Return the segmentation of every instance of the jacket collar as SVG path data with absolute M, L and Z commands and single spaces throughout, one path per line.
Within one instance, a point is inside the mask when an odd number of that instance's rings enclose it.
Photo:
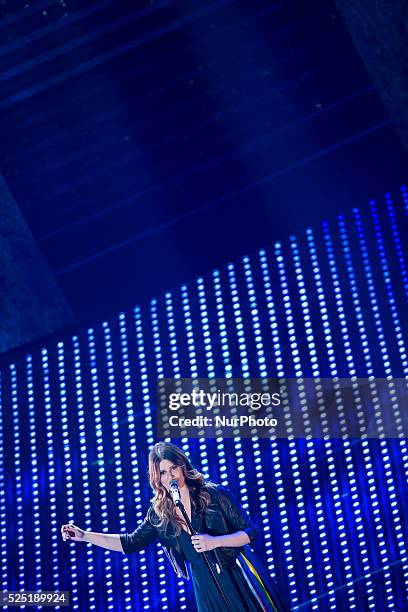
M 175 530 L 175 526 L 169 521 L 167 525 L 165 530 L 163 532 L 163 537 L 167 539 L 174 538 L 176 538 Z

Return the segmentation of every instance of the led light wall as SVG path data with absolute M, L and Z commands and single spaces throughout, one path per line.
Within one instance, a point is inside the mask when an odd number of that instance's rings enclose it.
M 339 217 L 337 223 L 314 228 L 222 268 L 102 324 L 49 344 L 2 368 L 0 383 L 1 410 L 0 429 L 0 572 L 2 589 L 70 590 L 73 610 L 193 610 L 191 584 L 176 577 L 161 548 L 155 545 L 130 557 L 83 544 L 62 542 L 59 527 L 67 521 L 95 531 L 116 533 L 133 530 L 145 515 L 151 494 L 147 481 L 147 452 L 155 440 L 156 385 L 157 377 L 408 377 L 407 316 L 408 278 L 406 260 L 408 194 L 404 188 L 399 195 L 354 211 L 350 217 Z M 399 610 L 408 602 L 407 506 L 408 440 L 386 438 L 353 440 L 183 439 L 177 442 L 210 478 L 230 488 L 262 528 L 257 550 L 296 610 Z M 405 414 L 395 402 L 389 406 L 400 432 Z

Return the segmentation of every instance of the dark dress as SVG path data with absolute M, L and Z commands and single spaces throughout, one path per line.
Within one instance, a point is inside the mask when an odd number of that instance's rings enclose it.
M 216 574 L 228 601 L 227 607 L 204 561 L 203 553 L 197 553 L 192 545 L 190 534 L 183 530 L 177 537 L 173 526 L 170 522 L 164 530 L 159 527 L 159 519 L 151 505 L 145 519 L 132 533 L 120 535 L 122 548 L 125 554 L 133 554 L 159 539 L 178 576 L 187 578 L 186 561 L 189 565 L 199 612 L 226 612 L 225 607 L 231 612 L 284 612 L 291 608 L 284 600 L 275 582 L 249 545 L 237 548 L 231 547 L 223 547 L 207 552 L 214 565 L 217 557 L 222 567 L 222 572 Z M 241 530 L 246 532 L 252 545 L 259 531 L 229 491 L 217 484 L 207 487 L 212 502 L 201 515 L 196 511 L 192 499 L 192 523 L 196 533 L 206 533 L 217 536 L 229 534 Z
M 201 554 L 197 552 L 191 542 L 191 536 L 183 529 L 178 537 L 184 557 L 190 566 L 197 606 L 199 612 L 225 612 L 225 605 Z M 215 567 L 216 560 L 213 551 L 208 551 L 207 555 L 213 565 L 214 571 L 226 597 L 231 611 L 238 612 L 258 612 L 262 609 L 255 599 L 245 578 L 237 564 L 224 569 L 219 574 Z M 192 525 L 196 532 L 204 534 L 205 530 L 202 518 L 195 513 L 192 505 Z

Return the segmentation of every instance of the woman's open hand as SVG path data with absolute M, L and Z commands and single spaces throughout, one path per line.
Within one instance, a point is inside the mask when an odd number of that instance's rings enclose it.
M 85 531 L 76 526 L 72 524 L 66 524 L 61 527 L 61 534 L 64 541 L 69 540 L 80 541 L 84 541 Z
M 193 545 L 195 549 L 199 553 L 212 550 L 216 548 L 216 544 L 217 538 L 213 536 L 206 534 L 199 534 L 191 536 L 191 540 Z

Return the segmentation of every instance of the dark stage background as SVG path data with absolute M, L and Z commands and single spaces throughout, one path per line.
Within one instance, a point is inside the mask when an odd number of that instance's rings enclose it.
M 318 226 L 226 266 L 87 330 L 37 349 L 1 371 L 1 401 L 0 514 L 2 532 L 9 534 L 0 540 L 2 585 L 11 589 L 71 589 L 74 610 L 167 610 L 192 609 L 190 585 L 176 579 L 160 548 L 153 547 L 130 558 L 86 545 L 62 543 L 59 526 L 68 521 L 97 531 L 120 532 L 133 530 L 145 513 L 150 495 L 146 474 L 147 447 L 154 442 L 157 377 L 375 376 L 380 377 L 407 377 L 406 326 L 407 271 L 404 256 L 407 231 L 407 191 L 398 196 L 354 210 L 352 215 Z M 257 549 L 283 589 L 289 593 L 294 610 L 401 610 L 407 599 L 408 582 L 406 489 L 408 470 L 407 439 L 355 440 L 216 439 L 180 440 L 196 464 L 213 479 L 230 487 L 263 529 Z M 391 404 L 395 419 L 401 418 L 397 407 Z
M 27 223 L 78 324 L 85 326 L 182 284 L 227 262 L 252 252 L 324 218 L 329 219 L 406 182 L 407 156 L 392 121 L 333 0 L 213 0 L 209 2 L 162 0 L 4 0 L 0 5 L 0 168 Z M 24 291 L 12 300 L 9 309 L 21 301 L 30 321 L 34 311 Z M 383 68 L 391 79 L 393 67 L 383 51 Z M 7 261 L 5 267 L 17 279 L 17 263 Z M 391 45 L 395 33 L 389 25 L 383 38 Z M 40 333 L 35 324 L 26 341 L 35 340 Z M 35 294 L 44 283 L 39 282 L 29 290 Z M 45 336 L 54 331 L 45 321 Z M 375 2 L 375 15 L 382 13 Z M 400 81 L 402 93 L 408 88 Z M 24 252 L 24 244 L 14 250 Z

